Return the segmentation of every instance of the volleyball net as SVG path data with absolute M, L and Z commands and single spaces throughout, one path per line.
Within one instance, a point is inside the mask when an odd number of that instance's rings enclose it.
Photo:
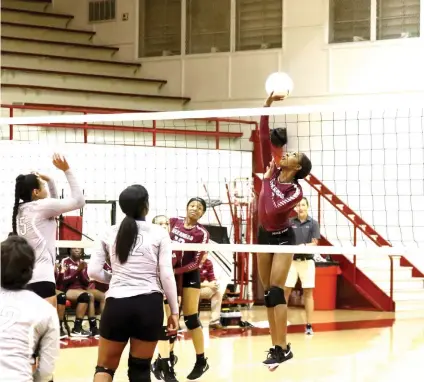
M 51 165 L 51 154 L 58 151 L 66 156 L 89 201 L 83 209 L 66 215 L 81 217 L 83 235 L 72 241 L 62 234 L 58 241 L 58 248 L 81 247 L 89 254 L 95 248 L 97 239 L 110 224 L 119 223 L 123 216 L 116 202 L 121 191 L 130 184 L 143 184 L 150 192 L 150 209 L 148 220 L 159 214 L 169 217 L 185 215 L 187 200 L 197 195 L 207 201 L 208 209 L 201 222 L 213 230 L 221 227 L 220 239 L 203 247 L 196 245 L 193 250 L 203 249 L 217 255 L 217 260 L 230 277 L 235 278 L 237 258 L 244 258 L 242 265 L 247 272 L 243 279 L 251 280 L 254 269 L 254 253 L 274 252 L 330 255 L 340 260 L 339 254 L 357 266 L 377 257 L 398 256 L 404 258 L 419 272 L 424 272 L 422 256 L 420 250 L 424 243 L 424 106 L 362 105 L 350 106 L 319 105 L 315 106 L 183 111 L 151 113 L 138 113 L 119 110 L 26 104 L 20 105 L 2 105 L 2 117 L 0 123 L 0 206 L 1 210 L 0 232 L 3 237 L 10 231 L 15 179 L 18 174 L 36 171 L 53 175 L 64 198 L 70 194 L 64 178 Z M 312 160 L 312 174 L 300 183 L 309 202 L 309 216 L 319 222 L 322 247 L 273 247 L 255 245 L 257 230 L 256 197 L 260 190 L 263 173 L 258 131 L 260 115 L 270 115 L 270 128 L 287 127 L 288 142 L 285 150 L 303 152 Z M 188 250 L 187 245 L 174 243 L 175 249 Z M 397 267 L 387 260 L 387 269 Z

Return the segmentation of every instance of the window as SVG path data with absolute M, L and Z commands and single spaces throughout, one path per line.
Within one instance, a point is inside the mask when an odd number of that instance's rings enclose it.
M 102 0 L 98 1 L 89 1 L 89 22 L 107 21 L 111 20 L 115 20 L 116 14 L 116 0 Z
M 181 55 L 181 0 L 140 0 L 139 13 L 140 34 L 139 43 L 139 57 L 145 57 Z
M 266 49 L 282 47 L 282 24 L 283 0 L 236 0 L 236 51 Z
M 377 40 L 415 37 L 420 37 L 420 0 L 378 0 L 377 3 Z
M 330 0 L 330 31 L 329 42 L 334 43 L 370 40 L 371 12 L 371 0 Z
M 186 0 L 187 4 L 186 10 L 187 54 L 191 54 L 217 52 L 229 52 L 231 36 L 230 30 L 231 20 L 231 0 Z

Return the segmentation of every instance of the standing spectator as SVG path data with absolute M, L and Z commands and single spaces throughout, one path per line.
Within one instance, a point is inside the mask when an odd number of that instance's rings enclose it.
M 289 272 L 286 283 L 285 294 L 286 301 L 288 301 L 292 288 L 294 288 L 299 277 L 301 282 L 305 304 L 306 318 L 306 327 L 305 334 L 312 335 L 313 331 L 311 323 L 314 308 L 313 291 L 315 284 L 315 268 L 314 255 L 310 254 L 295 254 Z M 304 197 L 299 203 L 296 209 L 298 216 L 292 220 L 293 228 L 295 233 L 296 245 L 311 246 L 317 246 L 320 235 L 319 223 L 308 215 L 309 201 Z
M 212 311 L 209 327 L 216 329 L 222 328 L 220 321 L 220 317 L 222 301 L 223 296 L 219 289 L 219 285 L 214 273 L 213 262 L 207 258 L 208 254 L 206 253 L 203 257 L 200 266 L 201 287 L 200 294 L 200 299 L 204 299 L 211 300 L 211 313 Z

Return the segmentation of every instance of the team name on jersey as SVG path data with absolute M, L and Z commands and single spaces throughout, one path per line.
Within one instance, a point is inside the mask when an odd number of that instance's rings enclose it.
M 284 195 L 278 188 L 276 184 L 276 179 L 272 179 L 270 182 L 271 192 L 272 190 L 273 195 L 275 195 L 281 199 L 284 199 Z M 276 203 L 274 199 L 273 198 L 273 203 L 277 208 L 279 205 L 279 203 Z
M 172 231 L 172 233 L 179 237 L 183 238 L 190 241 L 193 241 L 194 237 L 193 236 L 182 232 L 177 228 L 173 228 Z

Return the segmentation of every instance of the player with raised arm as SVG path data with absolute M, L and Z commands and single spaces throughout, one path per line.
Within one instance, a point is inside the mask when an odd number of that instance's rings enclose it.
M 207 361 L 204 354 L 204 340 L 202 328 L 199 318 L 199 305 L 201 281 L 199 268 L 204 254 L 204 251 L 175 251 L 174 253 L 177 257 L 176 261 L 175 274 L 178 275 L 182 283 L 182 302 L 185 325 L 191 334 L 196 353 L 196 362 L 194 368 L 186 379 L 193 380 L 200 378 L 209 368 Z M 198 221 L 203 216 L 206 211 L 206 202 L 201 198 L 196 197 L 188 200 L 186 218 L 170 218 L 170 234 L 173 241 L 184 243 L 194 243 L 205 244 L 209 242 L 209 233 Z
M 128 362 L 128 377 L 130 382 L 139 382 L 150 381 L 150 364 L 156 345 L 161 336 L 163 317 L 163 291 L 168 301 L 171 311 L 168 321 L 168 333 L 176 333 L 178 325 L 178 315 L 179 311 L 176 285 L 173 271 L 171 241 L 168 233 L 160 227 L 145 221 L 149 206 L 149 196 L 147 191 L 142 185 L 132 185 L 124 190 L 119 197 L 119 202 L 122 212 L 126 215 L 120 225 L 112 226 L 101 241 L 99 250 L 91 257 L 88 267 L 88 277 L 102 283 L 109 283 L 104 310 L 100 322 L 100 337 L 97 364 L 94 381 L 112 381 L 115 372 L 118 367 L 122 353 L 128 341 L 130 341 L 130 352 Z M 109 255 L 112 275 L 104 269 L 104 265 Z
M 31 279 L 35 263 L 35 255 L 33 247 L 29 245 L 24 238 L 13 235 L 1 243 L 1 273 L 0 308 L 0 381 L 52 381 L 52 376 L 59 353 L 59 323 L 56 311 L 53 306 L 26 288 L 27 283 Z M 33 354 L 37 354 L 38 360 L 33 369 L 35 359 Z
M 273 129 L 270 133 L 268 116 L 262 116 L 260 122 L 260 141 L 264 168 L 269 163 L 264 178 L 261 191 L 259 196 L 258 209 L 259 226 L 258 243 L 266 245 L 295 245 L 295 236 L 289 220 L 290 214 L 303 196 L 302 188 L 297 181 L 309 175 L 311 168 L 311 162 L 305 154 L 297 152 L 287 153 L 281 156 L 282 148 L 287 142 L 284 129 Z M 263 363 L 272 370 L 293 357 L 290 345 L 287 341 L 287 307 L 284 292 L 284 288 L 292 260 L 293 255 L 274 253 L 258 253 L 258 273 L 265 292 L 264 298 L 270 329 L 273 347 L 269 350 L 267 358 Z M 285 97 L 270 94 L 264 106 L 269 108 L 274 101 L 280 101 Z
M 27 287 L 56 307 L 55 269 L 56 249 L 56 237 L 57 227 L 55 218 L 65 213 L 82 208 L 85 203 L 83 193 L 65 158 L 55 153 L 53 157 L 53 165 L 64 173 L 68 181 L 71 191 L 71 196 L 63 199 L 58 199 L 57 191 L 53 180 L 44 175 L 36 174 L 20 175 L 16 178 L 15 193 L 15 200 L 12 219 L 12 234 L 24 237 L 34 249 L 36 258 L 32 277 Z M 45 186 L 46 181 L 48 185 L 50 197 Z

